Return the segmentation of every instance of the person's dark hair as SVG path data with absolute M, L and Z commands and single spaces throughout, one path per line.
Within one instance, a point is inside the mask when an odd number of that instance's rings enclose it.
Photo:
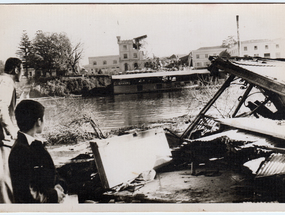
M 16 58 L 8 58 L 5 63 L 4 72 L 8 74 L 14 75 L 16 74 L 15 71 L 16 68 L 20 68 L 22 63 L 22 61 L 20 59 Z
M 25 132 L 26 132 L 33 128 L 39 117 L 42 121 L 43 119 L 45 107 L 40 103 L 36 101 L 30 100 L 22 100 L 17 106 L 15 110 L 15 115 L 18 127 L 19 127 L 20 131 Z

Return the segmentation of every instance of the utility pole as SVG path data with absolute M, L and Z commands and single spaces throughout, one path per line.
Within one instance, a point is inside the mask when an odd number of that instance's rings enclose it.
M 238 56 L 241 57 L 241 46 L 239 34 L 239 15 L 236 16 L 237 28 L 237 33 L 238 47 Z

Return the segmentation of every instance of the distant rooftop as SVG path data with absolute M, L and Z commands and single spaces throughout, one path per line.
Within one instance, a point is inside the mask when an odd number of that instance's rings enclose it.
M 251 39 L 253 40 L 249 40 L 241 41 L 242 44 L 248 43 L 252 43 L 267 42 L 271 42 L 276 40 L 278 39 L 273 40 L 267 39 Z M 203 47 L 202 47 L 196 50 L 204 50 L 208 49 L 207 50 L 211 49 L 224 48 L 228 48 L 226 47 L 225 47 L 221 45 L 219 46 Z M 284 38 L 278 38 L 282 40 Z M 236 42 L 235 46 L 237 44 Z
M 251 40 L 241 41 L 241 43 L 250 43 L 263 42 L 267 42 L 272 41 L 274 40 L 264 39 L 255 39 Z
M 206 47 L 202 47 L 196 50 L 210 49 L 224 48 L 227 48 L 221 45 L 220 46 L 216 46 Z

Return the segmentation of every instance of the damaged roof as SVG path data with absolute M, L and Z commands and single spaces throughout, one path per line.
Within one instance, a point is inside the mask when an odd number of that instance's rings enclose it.
M 212 65 L 219 69 L 224 70 L 232 74 L 245 80 L 250 83 L 254 84 L 263 88 L 270 91 L 277 93 L 277 94 L 285 96 L 285 63 L 284 61 L 264 59 L 257 59 L 249 61 L 239 60 L 241 61 L 235 60 L 226 60 L 219 58 L 212 58 Z

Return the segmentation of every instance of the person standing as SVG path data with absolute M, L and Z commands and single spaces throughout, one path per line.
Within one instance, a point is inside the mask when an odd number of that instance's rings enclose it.
M 17 138 L 17 127 L 13 123 L 14 110 L 16 105 L 16 93 L 15 82 L 19 82 L 21 78 L 22 74 L 22 61 L 17 58 L 8 58 L 5 63 L 4 73 L 0 75 L 0 203 L 13 203 L 13 191 L 12 186 L 8 164 L 8 159 L 11 149 L 13 143 L 12 139 L 13 140 Z

